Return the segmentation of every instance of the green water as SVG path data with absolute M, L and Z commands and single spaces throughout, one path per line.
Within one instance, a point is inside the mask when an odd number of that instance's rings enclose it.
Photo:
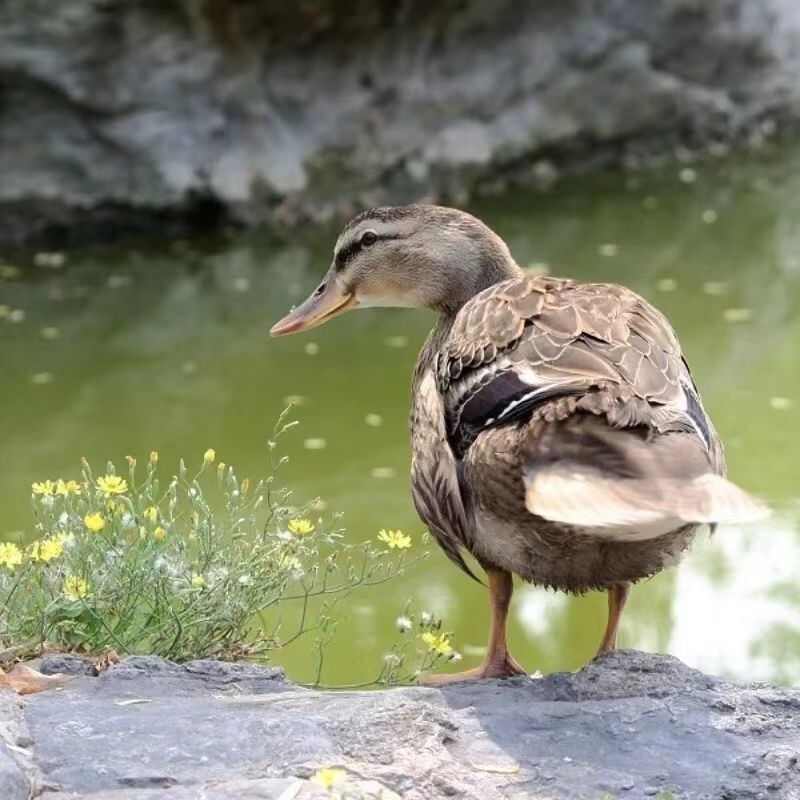
M 266 438 L 286 396 L 299 395 L 301 426 L 285 441 L 291 460 L 285 475 L 299 499 L 320 496 L 343 516 L 352 541 L 370 537 L 382 526 L 421 532 L 409 499 L 407 419 L 410 371 L 432 318 L 421 311 L 359 311 L 303 336 L 271 341 L 268 326 L 315 285 L 328 263 L 336 230 L 308 229 L 279 240 L 262 233 L 239 234 L 211 242 L 154 242 L 136 249 L 71 251 L 63 268 L 33 267 L 31 256 L 13 254 L 22 275 L 0 282 L 0 303 L 26 312 L 23 321 L 0 320 L 2 467 L 0 474 L 0 539 L 30 539 L 29 490 L 33 479 L 76 476 L 81 455 L 99 464 L 159 448 L 164 466 L 215 446 L 219 459 L 236 464 L 241 476 L 266 472 Z M 483 201 L 473 209 L 506 238 L 520 263 L 545 262 L 559 275 L 625 283 L 655 302 L 673 321 L 727 450 L 732 478 L 775 505 L 774 517 L 754 527 L 720 529 L 711 542 L 704 535 L 680 567 L 636 588 L 622 624 L 622 645 L 673 653 L 693 666 L 734 677 L 800 683 L 800 423 L 800 198 L 800 149 L 786 149 L 639 175 L 610 174 L 568 181 L 549 191 Z M 478 663 L 486 632 L 485 594 L 437 552 L 405 579 L 353 599 L 326 660 L 325 681 L 342 683 L 370 678 L 394 633 L 393 622 L 409 598 L 445 617 L 468 666 Z M 575 669 L 594 653 L 605 620 L 605 597 L 595 594 L 578 599 L 521 586 L 515 595 L 510 636 L 514 655 L 531 670 Z M 312 668 L 307 648 L 300 644 L 279 657 L 294 678 L 308 679 Z M 322 450 L 305 447 L 307 439 L 325 440 Z

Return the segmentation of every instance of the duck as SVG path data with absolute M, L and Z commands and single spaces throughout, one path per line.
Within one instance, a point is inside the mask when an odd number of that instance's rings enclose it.
M 354 309 L 373 307 L 426 308 L 438 316 L 421 350 L 413 374 L 410 422 L 412 499 L 418 514 L 448 558 L 468 575 L 477 578 L 465 555 L 469 554 L 485 573 L 490 613 L 489 643 L 481 665 L 465 672 L 429 675 L 424 683 L 438 685 L 471 679 L 506 678 L 527 673 L 507 648 L 507 621 L 515 579 L 575 595 L 596 589 L 608 593 L 608 618 L 596 655 L 616 649 L 620 622 L 632 585 L 677 563 L 700 530 L 723 523 L 751 522 L 767 514 L 766 506 L 727 479 L 723 448 L 671 325 L 661 312 L 631 289 L 612 283 L 595 283 L 533 273 L 520 268 L 503 239 L 478 218 L 462 210 L 434 205 L 374 207 L 358 214 L 347 223 L 335 242 L 331 266 L 309 297 L 270 328 L 274 337 L 310 330 Z

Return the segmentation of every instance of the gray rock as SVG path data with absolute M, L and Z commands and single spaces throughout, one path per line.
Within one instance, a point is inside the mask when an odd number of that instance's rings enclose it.
M 67 675 L 88 675 L 92 676 L 98 674 L 91 660 L 75 654 L 63 653 L 65 654 L 49 654 L 42 657 L 37 665 L 33 665 L 42 673 L 46 675 L 64 674 Z
M 31 789 L 30 782 L 20 766 L 12 756 L 6 745 L 0 742 L 0 796 L 7 800 L 29 800 Z
M 161 3 L 132 3 L 121 0 L 4 0 L 0 10 L 0 241 L 109 237 L 124 231 L 205 228 L 225 222 L 282 222 L 346 214 L 363 205 L 428 197 L 456 200 L 516 183 L 542 184 L 542 163 L 549 175 L 610 162 L 637 164 L 682 145 L 694 150 L 738 138 L 757 144 L 799 118 L 800 6 L 793 0 L 661 0 L 657 3 L 626 0 L 519 3 L 508 0 L 355 2 L 343 13 L 335 0 L 301 3 L 171 0 Z
M 210 690 L 216 690 L 234 683 L 239 690 L 254 694 L 265 692 L 286 690 L 282 668 L 258 666 L 246 663 L 233 663 L 208 660 L 198 660 L 179 665 L 156 656 L 130 656 L 113 671 L 104 674 L 103 685 L 110 685 L 110 691 L 116 691 L 123 682 L 131 680 L 135 681 L 145 677 L 153 678 L 152 687 L 164 692 L 176 690 L 181 691 L 185 685 L 195 686 L 194 679 Z M 78 655 L 65 653 L 45 655 L 35 666 L 42 673 L 48 675 L 56 674 L 97 676 L 98 672 L 92 660 Z
M 22 706 L 16 695 L 7 690 L 0 689 L 0 799 L 5 800 L 29 800 L 32 794 L 34 784 L 31 779 L 35 772 L 32 761 L 32 742 L 22 715 Z
M 262 667 L 246 663 L 233 663 L 204 660 L 176 664 L 156 656 L 132 656 L 101 674 L 95 688 L 99 694 L 116 697 L 126 696 L 135 697 L 140 686 L 147 685 L 149 697 L 206 694 L 230 690 L 238 693 L 259 694 L 286 691 L 291 689 L 284 679 L 283 669 L 275 667 Z
M 344 769 L 347 797 L 429 800 L 452 797 L 497 800 L 504 798 L 599 798 L 605 795 L 636 799 L 671 795 L 682 800 L 800 798 L 800 690 L 735 685 L 705 675 L 668 656 L 621 651 L 589 664 L 580 673 L 455 685 L 440 690 L 418 687 L 369 692 L 317 692 L 295 688 L 276 672 L 251 666 L 204 661 L 181 666 L 155 658 L 130 658 L 96 678 L 78 677 L 62 690 L 27 697 L 23 716 L 34 742 L 35 767 L 30 774 L 48 800 L 219 800 L 223 798 L 318 798 L 329 796 L 310 779 L 320 767 Z

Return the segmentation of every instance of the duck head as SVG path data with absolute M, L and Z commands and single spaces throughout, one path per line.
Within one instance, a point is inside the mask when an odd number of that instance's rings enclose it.
M 474 295 L 496 282 L 522 274 L 502 239 L 477 218 L 461 210 L 431 205 L 374 208 L 357 215 L 346 225 L 335 244 L 332 263 L 322 281 L 307 299 L 272 327 L 271 334 L 277 336 L 300 332 L 316 327 L 351 309 L 362 307 L 394 307 L 427 308 L 446 314 L 452 314 Z

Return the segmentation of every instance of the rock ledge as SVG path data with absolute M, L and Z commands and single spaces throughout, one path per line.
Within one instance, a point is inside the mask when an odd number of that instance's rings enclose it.
M 84 676 L 82 663 L 68 658 L 46 659 L 41 670 L 77 673 L 65 688 L 20 699 L 0 692 L 0 798 L 24 800 L 36 795 L 49 800 L 253 800 L 328 797 L 327 793 L 308 779 L 322 766 L 346 770 L 346 797 L 422 800 L 457 797 L 490 800 L 505 798 L 732 798 L 800 798 L 800 690 L 735 685 L 705 675 L 668 656 L 620 650 L 573 674 L 555 674 L 542 679 L 455 685 L 441 690 L 417 687 L 371 692 L 315 692 L 293 686 L 277 669 L 206 661 L 178 665 L 153 657 L 131 657 L 97 677 Z

